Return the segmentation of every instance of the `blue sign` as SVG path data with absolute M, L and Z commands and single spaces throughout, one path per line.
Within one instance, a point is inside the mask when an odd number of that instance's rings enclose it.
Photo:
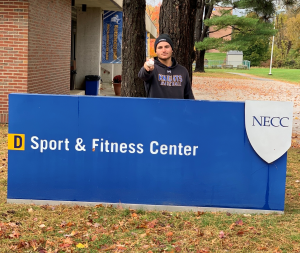
M 102 63 L 121 63 L 122 36 L 122 30 L 123 22 L 122 17 L 123 13 L 122 12 L 110 11 L 104 11 L 103 29 L 102 44 Z
M 163 99 L 128 98 L 71 96 L 16 94 L 9 94 L 9 142 L 8 163 L 8 201 L 13 202 L 20 200 L 33 200 L 89 202 L 123 203 L 161 206 L 208 207 L 278 211 L 284 211 L 286 167 L 287 159 L 286 154 L 271 164 L 267 163 L 256 154 L 249 142 L 245 129 L 245 104 L 241 102 L 221 102 Z

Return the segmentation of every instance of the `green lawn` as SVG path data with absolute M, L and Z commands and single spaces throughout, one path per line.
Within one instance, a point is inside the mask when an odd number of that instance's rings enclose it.
M 205 53 L 205 59 L 210 60 L 224 60 L 226 57 L 226 53 Z
M 285 81 L 299 84 L 300 82 L 300 69 L 281 69 L 273 68 L 272 71 L 272 75 L 269 75 L 269 68 L 256 68 L 252 67 L 250 70 L 246 70 L 228 69 L 205 69 L 205 70 L 207 74 L 212 73 L 210 74 L 219 73 L 226 73 L 230 72 L 237 73 L 243 73 L 252 75 L 260 77 L 272 79 L 281 81 Z

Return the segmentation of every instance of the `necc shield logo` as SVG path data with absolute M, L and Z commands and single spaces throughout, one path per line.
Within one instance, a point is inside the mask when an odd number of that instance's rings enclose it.
M 293 102 L 258 101 L 245 101 L 245 125 L 248 138 L 255 152 L 264 160 L 268 163 L 271 163 L 279 158 L 291 147 L 291 143 L 293 116 Z
M 8 149 L 11 150 L 25 150 L 25 134 L 8 134 Z

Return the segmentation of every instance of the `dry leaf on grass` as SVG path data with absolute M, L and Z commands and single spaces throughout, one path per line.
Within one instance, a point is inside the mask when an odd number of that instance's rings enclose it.
M 225 236 L 224 232 L 222 231 L 220 231 L 219 234 L 219 238 L 223 239 Z
M 77 248 L 81 249 L 86 248 L 85 245 L 81 244 L 83 243 L 79 243 L 76 245 L 76 249 Z

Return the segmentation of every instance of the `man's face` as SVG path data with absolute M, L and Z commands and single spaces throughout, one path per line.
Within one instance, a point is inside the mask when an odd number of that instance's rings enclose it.
M 173 51 L 171 45 L 167 42 L 161 42 L 157 45 L 156 49 L 156 53 L 158 58 L 163 60 L 167 60 L 172 57 L 172 53 Z

